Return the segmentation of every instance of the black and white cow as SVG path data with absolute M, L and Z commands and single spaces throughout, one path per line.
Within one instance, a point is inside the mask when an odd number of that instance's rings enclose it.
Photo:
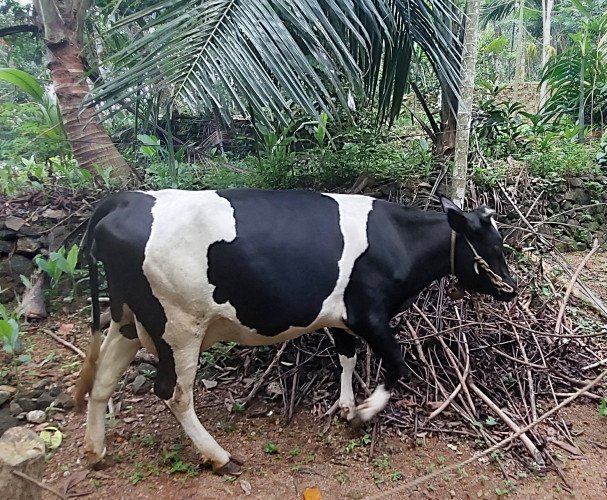
M 239 466 L 201 425 L 193 407 L 193 386 L 200 353 L 220 341 L 233 341 L 249 345 L 261 345 L 282 342 L 323 327 L 331 328 L 342 368 L 339 406 L 348 420 L 369 421 L 384 408 L 397 381 L 405 372 L 400 350 L 390 327 L 390 319 L 407 305 L 431 282 L 453 272 L 465 288 L 507 301 L 515 296 L 515 287 L 503 255 L 502 240 L 487 206 L 466 214 L 446 198 L 441 198 L 444 212 L 422 211 L 360 195 L 323 194 L 310 192 L 234 189 L 192 192 L 174 190 L 119 193 L 108 198 L 95 211 L 87 228 L 93 311 L 93 340 L 79 378 L 75 399 L 81 408 L 89 392 L 85 450 L 92 465 L 102 463 L 105 455 L 105 410 L 115 385 L 142 345 L 158 356 L 159 363 L 153 391 L 166 402 L 204 459 L 211 462 L 216 473 L 234 473 Z M 386 378 L 366 401 L 356 407 L 352 386 L 355 357 L 355 335 L 365 340 L 382 360 Z M 107 337 L 100 347 L 97 259 L 105 265 L 112 319 Z

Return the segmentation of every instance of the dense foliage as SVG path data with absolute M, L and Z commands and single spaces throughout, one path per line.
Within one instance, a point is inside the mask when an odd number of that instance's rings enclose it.
M 276 86 L 265 88 L 259 81 L 239 93 L 216 93 L 187 71 L 181 84 L 171 87 L 171 71 L 181 71 L 180 67 L 163 64 L 157 78 L 141 79 L 140 99 L 135 101 L 131 83 L 154 65 L 155 58 L 136 58 L 163 41 L 162 35 L 179 16 L 195 9 L 194 2 L 146 2 L 130 5 L 111 1 L 97 2 L 88 18 L 83 54 L 99 94 L 110 98 L 112 116 L 104 115 L 106 128 L 126 159 L 135 166 L 145 186 L 195 188 L 232 186 L 295 187 L 342 190 L 350 188 L 362 174 L 370 178 L 403 181 L 435 177 L 449 159 L 432 159 L 445 107 L 445 78 L 455 85 L 457 59 L 445 48 L 446 38 L 439 41 L 445 53 L 430 53 L 430 34 L 407 32 L 393 43 L 408 44 L 405 60 L 385 51 L 387 26 L 366 26 L 366 33 L 381 45 L 372 59 L 365 60 L 363 31 L 352 39 L 355 24 L 375 13 L 335 11 L 341 30 L 324 34 L 320 41 L 326 57 L 346 57 L 350 49 L 355 60 L 370 69 L 356 87 L 346 71 L 334 81 L 308 81 L 317 90 L 295 101 L 296 86 L 285 92 L 286 73 L 278 75 L 280 60 L 265 68 Z M 486 1 L 477 68 L 477 85 L 470 156 L 477 181 L 492 183 L 508 175 L 503 162 L 509 158 L 524 162 L 532 175 L 549 177 L 598 172 L 606 167 L 607 147 L 602 135 L 607 103 L 606 25 L 605 2 L 556 2 L 553 18 L 553 56 L 545 68 L 541 68 L 538 54 L 541 29 L 540 2 L 526 1 L 523 19 L 529 36 L 525 39 L 526 79 L 543 76 L 551 88 L 550 100 L 538 111 L 537 81 L 525 84 L 517 99 L 512 92 L 516 54 L 520 48 L 515 46 L 516 3 Z M 9 194 L 58 182 L 74 188 L 85 186 L 110 187 L 109 172 L 100 165 L 96 173 L 79 169 L 71 155 L 45 64 L 40 38 L 31 33 L 8 35 L 0 40 L 0 67 L 11 68 L 0 71 L 0 191 Z M 0 9 L 0 27 L 31 22 L 31 8 L 9 0 Z M 2 77 L 2 71 L 25 70 L 40 89 L 33 94 Z M 283 100 L 279 107 L 251 111 L 242 96 L 266 99 L 270 90 Z M 419 10 L 408 22 L 425 18 L 437 24 L 460 14 L 451 7 L 440 22 L 436 12 Z M 314 45 L 310 38 L 302 51 L 319 76 L 333 69 L 311 60 Z M 190 106 L 196 80 L 206 92 L 210 106 Z M 162 49 L 180 51 L 177 38 Z M 232 81 L 238 75 L 226 72 L 220 86 Z M 234 24 L 242 12 L 225 10 Z M 378 120 L 394 121 L 390 129 L 378 127 Z M 386 3 L 397 9 L 396 5 L 421 6 L 418 2 Z M 117 99 L 122 91 L 132 93 L 120 105 Z M 409 72 L 407 81 L 397 81 L 401 71 Z M 343 45 L 328 46 L 344 34 Z M 199 55 L 212 48 L 198 44 Z M 579 122 L 579 103 L 583 108 L 583 123 Z M 584 60 L 584 76 L 580 81 L 580 65 Z M 225 45 L 211 50 L 236 50 Z M 403 27 L 404 17 L 395 23 Z

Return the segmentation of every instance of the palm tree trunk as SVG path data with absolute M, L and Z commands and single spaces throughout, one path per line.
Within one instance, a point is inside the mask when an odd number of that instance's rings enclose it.
M 83 64 L 80 56 L 82 48 L 84 19 L 89 4 L 88 0 L 61 1 L 57 0 L 34 0 L 34 6 L 46 44 L 50 71 L 66 134 L 74 155 L 80 167 L 88 170 L 95 176 L 99 175 L 97 169 L 112 168 L 111 175 L 125 184 L 134 178 L 133 171 L 121 155 L 95 116 L 94 108 L 84 106 L 84 100 L 89 91 Z
M 98 122 L 95 116 L 94 109 L 90 107 L 83 107 L 83 102 L 89 91 L 80 54 L 79 48 L 67 42 L 62 42 L 58 44 L 47 45 L 49 64 L 54 88 L 60 108 L 66 134 L 72 148 L 73 154 L 80 167 L 89 170 L 93 175 L 97 175 L 97 169 L 103 169 L 111 167 L 113 176 L 127 180 L 132 176 L 132 170 L 118 151 L 108 134 Z
M 469 143 L 475 75 L 477 48 L 479 11 L 480 5 L 479 0 L 468 0 L 466 8 L 467 21 L 465 26 L 463 62 L 462 66 L 461 91 L 462 95 L 458 109 L 457 120 L 457 129 L 455 141 L 455 157 L 450 196 L 456 205 L 462 208 L 466 187 Z

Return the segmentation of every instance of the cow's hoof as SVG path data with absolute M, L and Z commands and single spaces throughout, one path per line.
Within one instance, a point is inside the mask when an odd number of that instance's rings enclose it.
M 108 468 L 114 465 L 115 462 L 113 458 L 109 457 L 106 455 L 100 460 L 94 463 L 89 462 L 91 469 L 97 471 L 103 470 Z
M 232 461 L 238 465 L 240 466 L 244 465 L 245 461 L 243 458 L 237 455 L 235 455 L 231 454 L 230 457 L 231 461 Z
M 356 412 L 354 416 L 349 420 L 349 424 L 353 429 L 357 430 L 367 423 L 367 421 L 363 420 L 358 412 Z
M 239 475 L 242 473 L 240 465 L 234 461 L 233 456 L 227 463 L 222 466 L 218 468 L 214 468 L 213 471 L 215 474 L 223 476 L 224 475 L 232 475 L 234 476 Z
M 349 405 L 347 406 L 340 406 L 340 417 L 345 420 L 349 422 L 351 422 L 357 415 L 356 409 L 354 405 Z

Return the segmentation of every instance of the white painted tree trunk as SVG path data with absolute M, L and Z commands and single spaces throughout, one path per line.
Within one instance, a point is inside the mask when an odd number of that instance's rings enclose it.
M 461 90 L 461 99 L 458 109 L 454 165 L 450 195 L 454 203 L 461 208 L 465 196 L 467 175 L 468 153 L 474 91 L 475 72 L 477 51 L 479 10 L 480 4 L 479 0 L 468 0 L 466 10 L 467 17 L 464 36 L 464 54 L 462 67 Z
M 543 69 L 546 65 L 550 56 L 551 38 L 551 16 L 554 4 L 554 0 L 542 0 L 542 24 L 543 28 L 542 43 L 542 67 Z M 547 100 L 548 94 L 547 82 L 542 82 L 540 89 L 539 109 L 541 109 Z

